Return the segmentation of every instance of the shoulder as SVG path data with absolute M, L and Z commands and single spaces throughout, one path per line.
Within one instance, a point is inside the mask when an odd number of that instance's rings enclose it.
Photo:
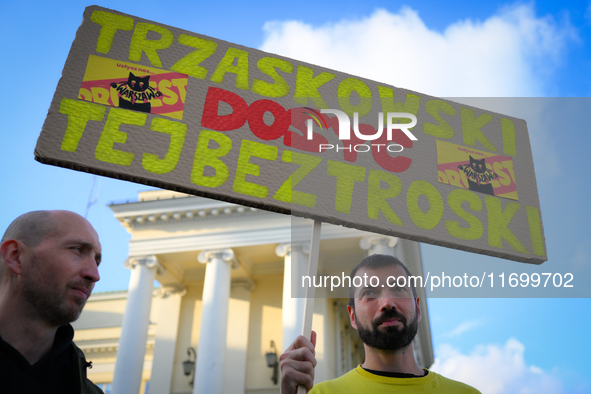
M 83 351 L 73 342 L 72 341 L 72 346 L 78 359 L 85 361 L 86 361 L 85 355 Z
M 313 388 L 310 394 L 356 393 L 365 393 L 370 392 L 375 394 L 390 393 L 394 390 L 401 393 L 441 393 L 468 394 L 480 394 L 480 392 L 472 387 L 463 383 L 446 378 L 430 370 L 428 375 L 422 378 L 394 378 L 375 375 L 362 369 L 361 367 L 357 367 L 346 374 L 338 378 L 318 383 Z
M 482 394 L 478 390 L 473 387 L 461 382 L 451 379 L 445 377 L 432 371 L 429 371 L 429 375 L 433 375 L 435 384 L 442 389 L 449 390 L 452 392 L 460 394 Z
M 80 379 L 81 394 L 104 394 L 102 390 L 91 381 L 87 377 L 87 368 L 92 367 L 91 363 L 87 362 L 84 352 L 77 346 L 72 342 L 72 346 L 76 355 L 76 364 L 78 367 Z
M 394 386 L 398 386 L 397 389 L 399 389 L 406 385 L 407 380 L 415 383 L 419 380 L 409 379 L 392 378 L 377 375 L 369 372 L 359 366 L 338 378 L 321 382 L 315 385 L 310 393 L 311 394 L 353 393 L 368 393 L 378 394 L 391 392 Z
M 73 353 L 74 351 L 76 361 L 76 365 L 78 365 L 79 369 L 84 372 L 83 374 L 85 378 L 86 376 L 86 369 L 88 368 L 92 368 L 92 362 L 87 362 L 84 352 L 73 342 L 71 344 L 71 348 L 73 348 Z
M 329 394 L 334 393 L 353 392 L 353 386 L 356 386 L 355 382 L 359 380 L 359 376 L 355 368 L 347 373 L 337 378 L 330 380 L 328 380 L 315 384 L 309 394 Z

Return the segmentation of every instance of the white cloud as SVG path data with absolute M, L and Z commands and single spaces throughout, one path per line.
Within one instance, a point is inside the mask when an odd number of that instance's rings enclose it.
M 461 335 L 465 333 L 466 332 L 484 325 L 486 323 L 486 319 L 477 319 L 473 320 L 470 320 L 463 322 L 446 335 L 448 337 L 456 337 Z
M 504 346 L 492 345 L 479 345 L 470 355 L 464 355 L 450 345 L 443 345 L 438 348 L 436 360 L 430 369 L 449 378 L 466 383 L 478 389 L 484 394 L 527 394 L 531 393 L 542 394 L 556 394 L 563 393 L 564 389 L 560 379 L 536 366 L 527 364 L 524 359 L 524 345 L 515 339 L 509 339 Z
M 358 20 L 346 20 L 317 27 L 297 21 L 268 22 L 265 26 L 266 38 L 260 49 L 404 88 L 436 96 L 535 96 L 544 94 L 547 79 L 551 72 L 559 63 L 568 42 L 576 37 L 570 25 L 559 25 L 551 18 L 536 17 L 532 5 L 521 5 L 507 8 L 483 21 L 462 20 L 450 25 L 441 33 L 427 27 L 417 12 L 405 6 L 397 14 L 379 8 L 369 16 Z

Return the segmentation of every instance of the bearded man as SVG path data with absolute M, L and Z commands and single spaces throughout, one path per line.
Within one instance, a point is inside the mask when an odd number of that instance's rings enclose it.
M 420 302 L 414 286 L 410 286 L 409 280 L 396 280 L 402 276 L 408 279 L 411 275 L 402 262 L 394 257 L 383 255 L 372 255 L 361 261 L 352 271 L 350 276 L 352 284 L 361 282 L 353 280 L 355 277 L 366 278 L 376 277 L 380 280 L 377 286 L 370 285 L 376 280 L 362 280 L 360 287 L 349 287 L 349 302 L 347 308 L 351 324 L 364 344 L 365 354 L 365 362 L 341 377 L 314 385 L 314 368 L 317 362 L 314 356 L 315 332 L 310 340 L 302 336 L 298 337 L 280 357 L 282 375 L 281 390 L 282 394 L 296 393 L 298 385 L 302 385 L 313 394 L 354 393 L 440 393 L 477 394 L 479 391 L 463 383 L 446 378 L 434 372 L 419 367 L 415 360 L 412 342 L 416 334 L 421 317 Z M 395 284 L 406 283 L 404 287 Z
M 10 224 L 0 243 L 0 391 L 7 394 L 18 393 L 98 394 L 103 392 L 86 378 L 87 363 L 81 350 L 72 341 L 75 332 L 70 324 L 78 318 L 96 282 L 100 279 L 98 268 L 101 258 L 101 247 L 97 233 L 89 222 L 77 214 L 67 211 L 33 211 L 20 216 Z

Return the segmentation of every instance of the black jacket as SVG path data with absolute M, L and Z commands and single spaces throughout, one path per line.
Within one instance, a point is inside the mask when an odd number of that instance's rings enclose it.
M 99 388 L 87 378 L 87 368 L 92 368 L 91 363 L 87 362 L 84 354 L 80 348 L 78 348 L 72 341 L 71 345 L 74 349 L 75 357 L 74 355 L 75 360 L 74 365 L 77 365 L 78 375 L 78 379 L 80 390 L 79 394 L 104 394 L 102 390 Z
M 86 360 L 84 354 L 72 341 L 74 333 L 73 328 L 68 324 L 59 328 L 56 334 L 53 346 L 49 353 L 36 363 L 32 365 L 14 348 L 0 337 L 0 393 L 5 394 L 86 394 L 103 394 L 103 391 L 87 379 L 87 368 L 91 365 Z

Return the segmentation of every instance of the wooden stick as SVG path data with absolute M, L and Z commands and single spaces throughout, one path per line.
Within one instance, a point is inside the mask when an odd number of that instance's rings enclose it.
M 317 273 L 321 227 L 321 221 L 315 220 L 313 225 L 308 268 L 308 277 L 313 278 L 315 277 Z M 309 286 L 306 290 L 306 297 L 304 307 L 304 316 L 303 325 L 300 333 L 307 338 L 311 338 L 312 325 L 315 295 L 315 286 Z M 306 388 L 303 386 L 298 386 L 297 394 L 306 394 Z

